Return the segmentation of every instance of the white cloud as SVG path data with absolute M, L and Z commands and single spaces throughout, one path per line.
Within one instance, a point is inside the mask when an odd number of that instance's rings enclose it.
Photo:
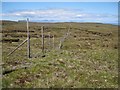
M 75 10 L 61 9 L 47 9 L 41 10 L 41 9 L 39 10 L 29 10 L 15 11 L 11 13 L 12 12 L 7 13 L 3 13 L 2 15 L 4 20 L 4 18 L 18 18 L 19 21 L 20 18 L 24 18 L 29 17 L 30 19 L 36 21 L 34 20 L 45 21 L 43 20 L 50 21 L 64 21 L 62 22 L 67 21 L 83 21 L 87 22 L 85 21 L 89 22 L 91 21 L 91 22 L 95 21 L 93 22 L 106 22 L 106 19 L 108 23 L 110 21 L 111 23 L 113 19 L 114 22 L 116 20 L 117 21 L 118 16 L 116 15 L 98 14 L 87 13 L 79 10 Z

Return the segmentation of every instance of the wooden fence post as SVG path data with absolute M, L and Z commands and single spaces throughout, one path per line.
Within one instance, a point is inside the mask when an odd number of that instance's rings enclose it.
M 14 52 L 21 46 L 29 39 L 27 39 L 25 40 L 14 49 L 13 51 L 8 54 L 8 56 L 12 54 Z
M 50 31 L 49 34 L 49 51 L 51 48 L 51 44 L 50 40 L 51 38 Z
M 29 26 L 29 19 L 27 17 L 27 40 L 28 38 L 27 43 L 27 55 L 29 59 L 30 57 L 30 39 Z
M 61 49 L 63 45 L 62 44 L 69 35 L 70 33 L 70 29 L 69 27 L 67 33 L 63 36 L 64 37 L 60 39 L 59 49 Z
M 55 44 L 54 46 L 54 39 L 55 41 L 54 36 L 53 34 L 53 50 L 54 48 Z
M 42 52 L 44 55 L 44 26 L 41 27 L 42 40 Z

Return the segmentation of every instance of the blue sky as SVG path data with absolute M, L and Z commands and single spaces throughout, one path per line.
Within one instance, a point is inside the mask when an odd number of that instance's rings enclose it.
M 116 2 L 3 2 L 2 5 L 2 19 L 5 20 L 22 20 L 28 18 L 30 18 L 31 21 L 50 22 L 92 22 L 109 23 L 114 23 L 114 24 L 118 22 L 118 3 Z
M 119 2 L 119 0 L 1 0 L 4 2 Z

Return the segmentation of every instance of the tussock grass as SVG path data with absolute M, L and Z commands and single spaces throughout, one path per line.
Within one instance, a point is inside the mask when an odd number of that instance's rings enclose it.
M 19 88 L 28 88 L 32 87 L 37 88 L 57 88 L 61 87 L 66 88 L 117 88 L 118 86 L 118 52 L 118 48 L 117 44 L 118 40 L 117 33 L 117 26 L 101 24 L 89 23 L 52 23 L 54 24 L 48 23 L 30 23 L 30 29 L 35 31 L 30 33 L 39 35 L 41 34 L 39 25 L 40 26 L 42 25 L 46 26 L 45 30 L 46 28 L 45 34 L 48 35 L 47 31 L 48 31 L 55 35 L 55 47 L 58 47 L 60 38 L 67 32 L 67 26 L 71 26 L 70 32 L 71 32 L 70 36 L 62 43 L 63 45 L 61 50 L 53 49 L 52 44 L 52 39 L 51 42 L 51 46 L 49 46 L 48 39 L 49 38 L 45 38 L 45 57 L 42 57 L 41 46 L 41 38 L 35 37 L 31 37 L 31 57 L 33 57 L 29 59 L 27 58 L 26 47 L 27 44 L 25 44 L 21 47 L 14 53 L 10 56 L 8 58 L 7 54 L 24 40 L 27 37 L 21 37 L 19 42 L 9 43 L 3 43 L 3 70 L 10 70 L 14 68 L 18 69 L 10 73 L 3 76 L 3 87 L 7 87 L 12 88 L 14 87 Z M 3 31 L 4 30 L 20 30 L 20 29 L 24 30 L 25 28 L 23 23 L 18 23 L 12 22 L 15 24 L 5 22 Z M 25 35 L 27 33 L 23 32 L 15 33 L 19 36 L 21 34 Z M 31 66 L 28 68 L 19 68 L 23 66 Z M 7 36 L 3 36 L 3 38 L 8 38 Z M 14 35 L 9 37 L 15 38 Z M 96 35 L 99 33 L 100 33 L 100 35 Z M 6 34 L 8 33 L 4 33 L 2 34 Z M 110 36 L 107 34 L 111 34 Z M 97 34 L 94 33 L 98 32 Z

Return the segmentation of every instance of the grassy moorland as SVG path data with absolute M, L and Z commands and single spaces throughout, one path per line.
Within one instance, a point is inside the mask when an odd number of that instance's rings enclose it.
M 118 86 L 118 26 L 108 24 L 94 23 L 34 23 L 30 22 L 31 50 L 31 57 L 29 60 L 27 57 L 26 47 L 27 45 L 26 43 L 11 55 L 7 56 L 9 52 L 10 52 L 16 47 L 24 40 L 25 40 L 27 36 L 26 33 L 26 23 L 24 22 L 19 22 L 3 21 L 2 25 L 3 31 L 2 29 L 3 43 L 2 42 L 3 50 L 3 57 L 2 55 L 3 61 L 3 87 L 7 87 L 11 88 L 15 87 L 18 88 L 22 87 L 23 88 L 28 88 L 32 87 L 37 88 L 57 88 L 61 87 L 66 88 L 117 88 Z M 45 55 L 43 58 L 42 54 L 43 55 L 41 51 L 41 26 L 43 26 L 44 24 L 45 44 Z M 62 42 L 62 46 L 60 50 L 58 49 L 60 41 L 68 31 L 68 28 L 70 28 L 69 32 L 70 32 L 69 36 Z M 55 47 L 53 48 L 53 41 L 52 35 L 56 36 L 55 37 L 55 41 L 54 45 Z M 48 35 L 50 31 L 51 36 L 50 41 L 50 43 Z

